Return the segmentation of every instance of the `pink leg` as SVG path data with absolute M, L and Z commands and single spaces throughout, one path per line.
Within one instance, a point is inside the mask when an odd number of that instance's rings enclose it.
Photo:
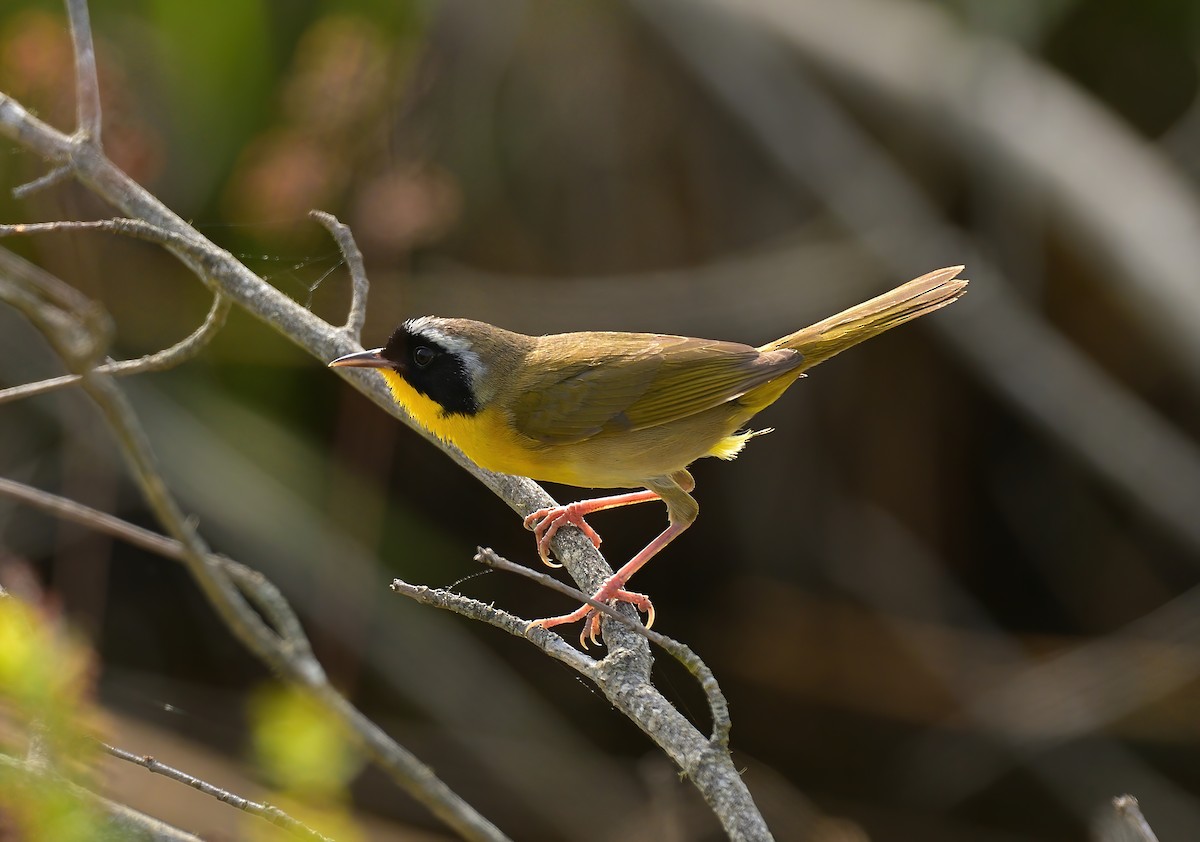
M 602 539 L 584 520 L 585 515 L 598 511 L 660 499 L 658 492 L 645 490 L 630 493 L 576 502 L 563 506 L 540 509 L 524 519 L 525 527 L 534 531 L 540 557 L 545 564 L 554 567 L 561 567 L 549 560 L 549 546 L 556 532 L 564 525 L 571 524 L 580 529 L 598 549 Z
M 627 591 L 622 588 L 628 579 L 688 526 L 688 522 L 680 524 L 673 523 L 646 547 L 602 584 L 592 598 L 600 603 L 615 599 L 620 602 L 629 602 L 647 615 L 646 628 L 652 626 L 655 615 L 654 608 L 648 597 L 643 594 Z M 600 613 L 587 604 L 569 614 L 532 621 L 528 628 L 539 626 L 545 628 L 582 620 L 586 621 L 580 636 L 580 643 L 587 649 L 587 638 L 597 644 L 600 630 Z

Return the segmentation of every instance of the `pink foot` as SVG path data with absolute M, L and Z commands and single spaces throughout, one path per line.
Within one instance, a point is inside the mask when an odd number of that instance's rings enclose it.
M 588 649 L 587 642 L 589 638 L 593 644 L 601 643 L 600 613 L 590 605 L 586 604 L 575 611 L 564 615 L 536 620 L 529 623 L 527 629 L 535 627 L 549 628 L 558 625 L 584 621 L 579 640 L 584 649 Z M 611 600 L 630 603 L 636 607 L 638 611 L 647 615 L 646 628 L 651 628 L 655 618 L 655 611 L 652 603 L 646 595 L 621 589 L 619 581 L 615 576 L 603 584 L 592 598 L 599 602 L 607 602 Z
M 549 559 L 549 546 L 554 536 L 561 527 L 568 524 L 576 526 L 591 540 L 594 546 L 598 548 L 601 543 L 601 538 L 584 519 L 584 515 L 588 510 L 586 502 L 557 507 L 540 509 L 524 519 L 524 526 L 534 532 L 541 560 L 550 567 L 562 567 Z

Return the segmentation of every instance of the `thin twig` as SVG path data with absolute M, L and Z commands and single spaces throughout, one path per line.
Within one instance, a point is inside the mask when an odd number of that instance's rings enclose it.
M 75 54 L 77 135 L 82 141 L 97 150 L 101 150 L 102 113 L 95 51 L 89 12 L 86 0 L 66 0 L 71 34 Z
M 415 585 L 396 578 L 389 584 L 392 591 L 408 597 L 422 604 L 447 610 L 503 630 L 514 636 L 527 639 L 549 656 L 572 668 L 591 679 L 596 680 L 598 675 L 598 662 L 567 643 L 561 636 L 540 628 L 528 629 L 529 621 L 493 606 L 445 589 L 436 589 L 423 585 Z
M 102 220 L 65 220 L 37 223 L 0 224 L 0 237 L 84 231 L 93 231 L 117 234 L 169 246 L 185 249 L 196 254 L 198 247 L 204 246 L 208 242 L 188 234 L 173 231 L 133 218 L 111 218 Z
M 184 558 L 184 546 L 179 542 L 80 503 L 0 476 L 0 496 L 26 503 L 63 519 L 111 536 L 170 559 L 182 562 Z M 288 644 L 304 652 L 310 651 L 308 641 L 298 620 L 275 585 L 259 572 L 219 554 L 210 554 L 211 563 L 223 565 L 232 579 L 263 613 Z
M 63 518 L 100 531 L 175 560 L 185 561 L 187 551 L 182 544 L 78 503 L 4 478 L 0 478 L 0 495 L 29 503 Z M 352 706 L 325 681 L 304 686 L 344 721 L 400 783 L 409 784 L 393 767 L 399 765 L 408 774 L 427 778 L 417 793 L 424 793 L 424 788 L 445 787 L 424 765 L 397 745 L 380 729 Z M 295 650 L 289 657 L 293 659 L 303 658 L 311 651 L 307 639 L 282 595 L 262 574 L 215 553 L 207 558 L 211 563 L 223 565 L 240 587 L 244 589 L 282 633 L 292 632 L 280 646 Z M 506 840 L 497 830 L 492 835 L 461 830 L 465 838 Z M 387 749 L 390 743 L 392 751 L 402 753 L 403 757 L 392 757 Z M 281 669 L 281 673 L 295 678 L 295 670 Z M 432 808 L 439 805 L 423 800 Z M 564 643 L 563 648 L 575 652 Z
M 537 570 L 513 562 L 499 555 L 489 548 L 478 547 L 475 560 L 490 567 L 523 576 L 573 599 L 582 601 L 606 616 L 623 624 L 661 648 L 682 664 L 699 683 L 709 702 L 713 731 L 710 739 L 723 746 L 727 746 L 731 727 L 728 704 L 712 671 L 696 653 L 684 644 L 647 628 L 638 621 L 607 604 L 596 600 L 579 590 Z M 517 634 L 530 639 L 534 629 Z
M 346 262 L 352 281 L 352 294 L 347 320 L 342 330 L 355 342 L 361 342 L 361 334 L 365 322 L 369 282 L 364 268 L 363 258 L 350 228 L 341 222 L 332 214 L 322 211 L 311 211 L 310 216 L 327 229 L 337 244 Z
M 287 677 L 344 722 L 393 778 L 466 838 L 477 840 L 507 840 L 498 829 L 474 810 L 412 754 L 406 751 L 346 700 L 330 684 L 319 662 L 313 657 L 306 638 L 281 639 L 244 598 L 227 573 L 226 568 L 211 552 L 180 508 L 158 468 L 150 443 L 126 397 L 111 377 L 86 370 L 81 385 L 97 405 L 117 439 L 126 462 L 152 511 L 169 534 L 179 542 L 181 559 L 225 623 L 244 645 L 277 673 Z M 42 290 L 48 273 L 41 270 L 20 274 L 20 280 L 10 284 L 18 294 L 9 295 L 10 301 L 47 332 L 54 346 L 65 354 L 69 368 L 87 364 L 96 341 L 85 343 L 86 357 L 70 354 L 79 333 L 88 333 L 89 323 L 47 303 L 58 286 Z M 0 273 L 0 282 L 19 272 L 23 262 L 9 252 L 6 273 Z M 290 607 L 280 598 L 277 610 L 290 612 Z M 298 620 L 278 630 L 300 629 Z M 75 307 L 83 297 L 76 293 Z
M 15 199 L 22 200 L 41 190 L 48 188 L 64 181 L 73 176 L 74 172 L 70 165 L 59 165 L 48 172 L 26 183 L 13 188 L 12 194 Z
M 31 779 L 53 784 L 80 801 L 90 804 L 107 814 L 107 822 L 114 838 L 139 842 L 204 842 L 200 838 L 127 806 L 103 797 L 45 768 L 31 765 L 7 754 L 0 753 L 0 772 L 7 770 L 12 773 L 24 775 Z M 107 838 L 109 834 L 99 833 L 100 838 Z
M 90 373 L 84 376 L 82 386 L 97 405 L 116 437 L 126 463 L 151 510 L 164 529 L 182 545 L 183 561 L 222 619 L 247 647 L 276 668 L 293 672 L 298 671 L 312 681 L 323 681 L 323 671 L 314 659 L 304 658 L 297 662 L 285 664 L 280 656 L 275 633 L 242 597 L 226 574 L 223 566 L 211 560 L 212 554 L 195 527 L 194 521 L 185 514 L 161 474 L 151 444 L 131 404 L 115 382 L 105 376 Z
M 92 370 L 92 357 L 107 338 L 92 337 L 90 342 L 80 342 L 80 336 L 87 338 L 94 320 L 77 316 L 77 312 L 62 309 L 65 303 L 79 310 L 91 310 L 92 306 L 78 302 L 54 301 L 59 286 L 46 287 L 47 272 L 37 271 L 21 272 L 22 266 L 35 267 L 8 253 L 0 280 L 0 296 L 22 312 L 43 330 L 71 369 L 81 370 L 81 385 L 101 410 L 117 439 L 127 463 L 151 508 L 165 528 L 183 547 L 183 559 L 224 620 L 252 651 L 272 660 L 274 634 L 240 595 L 219 564 L 208 559 L 212 555 L 176 502 L 159 471 L 149 442 L 132 408 L 113 380 Z
M 224 324 L 232 303 L 218 292 L 204 322 L 192 334 L 169 348 L 133 360 L 111 361 L 91 370 L 97 373 L 115 376 L 127 376 L 132 374 L 169 369 L 195 357 L 212 339 Z M 0 390 L 0 404 L 46 393 L 80 383 L 84 376 L 79 374 L 70 374 Z
M 1113 814 L 1108 824 L 1109 830 L 1097 842 L 1115 842 L 1119 840 L 1131 842 L 1158 842 L 1157 837 L 1142 813 L 1137 798 L 1127 794 L 1112 799 Z M 1118 835 L 1118 829 L 1122 834 Z
M 142 767 L 151 772 L 187 785 L 224 803 L 269 822 L 302 839 L 317 840 L 321 842 L 333 842 L 330 838 L 312 828 L 275 806 L 250 800 L 209 783 L 163 763 L 148 755 L 140 755 L 100 742 L 100 748 L 114 757 Z
M 449 610 L 489 624 L 530 641 L 548 655 L 580 672 L 594 683 L 614 705 L 653 738 L 694 783 L 710 804 L 733 840 L 769 840 L 773 837 L 752 803 L 747 806 L 742 793 L 744 784 L 736 773 L 731 778 L 725 774 L 726 767 L 732 768 L 729 752 L 717 734 L 710 740 L 703 739 L 651 685 L 634 677 L 622 665 L 627 650 L 617 651 L 601 661 L 595 661 L 568 644 L 561 636 L 542 628 L 529 629 L 528 621 L 484 603 L 449 591 L 412 585 L 396 578 L 391 585 L 392 590 L 424 604 Z

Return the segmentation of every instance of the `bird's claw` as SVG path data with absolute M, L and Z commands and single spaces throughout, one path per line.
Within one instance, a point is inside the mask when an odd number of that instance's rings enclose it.
M 551 541 L 562 526 L 570 524 L 576 526 L 598 548 L 602 540 L 596 531 L 584 520 L 584 516 L 576 503 L 570 505 L 539 509 L 524 519 L 524 526 L 534 532 L 540 558 L 546 565 L 557 568 L 563 566 L 550 560 L 549 554 Z
M 602 634 L 600 622 L 601 613 L 588 603 L 573 612 L 563 615 L 531 621 L 526 627 L 526 632 L 536 627 L 546 628 L 581 621 L 585 622 L 579 638 L 582 648 L 587 649 L 589 640 L 594 644 L 602 644 Z M 645 626 L 648 630 L 653 625 L 656 614 L 651 600 L 644 594 L 624 590 L 618 587 L 610 587 L 610 583 L 605 583 L 593 598 L 599 602 L 613 601 L 631 603 L 640 612 L 647 615 Z

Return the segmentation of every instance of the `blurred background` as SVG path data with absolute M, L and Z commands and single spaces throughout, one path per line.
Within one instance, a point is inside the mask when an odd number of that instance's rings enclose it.
M 732 706 L 734 757 L 778 839 L 1067 840 L 1088 838 L 1114 795 L 1134 793 L 1161 839 L 1200 839 L 1200 7 L 1190 0 L 788 0 L 489 0 L 304 2 L 125 0 L 93 4 L 108 152 L 118 165 L 271 283 L 331 322 L 344 321 L 349 282 L 335 247 L 306 212 L 327 209 L 354 227 L 372 280 L 365 344 L 379 344 L 404 316 L 464 315 L 535 334 L 587 328 L 673 332 L 761 344 L 940 266 L 965 264 L 973 285 L 964 300 L 823 364 L 759 419 L 777 429 L 733 462 L 696 464 L 700 520 L 635 580 L 655 600 L 660 631 L 687 643 L 714 669 Z M 471 558 L 480 543 L 536 567 L 533 541 L 510 510 L 446 458 L 269 329 L 237 312 L 207 352 L 183 367 L 126 383 L 174 487 L 216 548 L 272 577 L 302 614 L 323 662 L 352 700 L 516 840 L 712 840 L 721 832 L 691 787 L 601 695 L 521 641 L 389 594 L 391 577 L 455 590 L 530 618 L 572 607 L 525 581 L 481 571 Z M 0 506 L 3 581 L 53 606 L 91 643 L 109 740 L 250 796 L 264 792 L 249 737 L 266 671 L 232 640 L 179 566 L 7 502 Z M 115 357 L 167 347 L 203 321 L 208 293 L 165 253 L 149 245 L 89 233 L 6 243 L 105 305 L 117 324 Z M 95 411 L 79 393 L 61 392 L 0 407 L 0 473 L 153 527 Z M 0 11 L 0 88 L 64 130 L 73 126 L 72 59 L 59 3 L 8 0 Z M 244 838 L 239 815 L 182 787 L 114 766 L 105 770 L 110 793 L 212 838 Z M 439 824 L 374 771 L 349 764 L 350 815 L 363 839 L 445 839 Z M 111 212 L 82 188 L 63 184 L 18 202 L 10 190 L 45 171 L 29 154 L 7 147 L 0 159 L 0 216 L 6 222 L 103 217 Z M 27 322 L 0 310 L 0 386 L 54 376 L 61 366 Z M 621 563 L 663 527 L 660 506 L 594 516 L 609 562 Z M 660 656 L 657 683 L 704 730 L 704 701 L 684 671 Z

